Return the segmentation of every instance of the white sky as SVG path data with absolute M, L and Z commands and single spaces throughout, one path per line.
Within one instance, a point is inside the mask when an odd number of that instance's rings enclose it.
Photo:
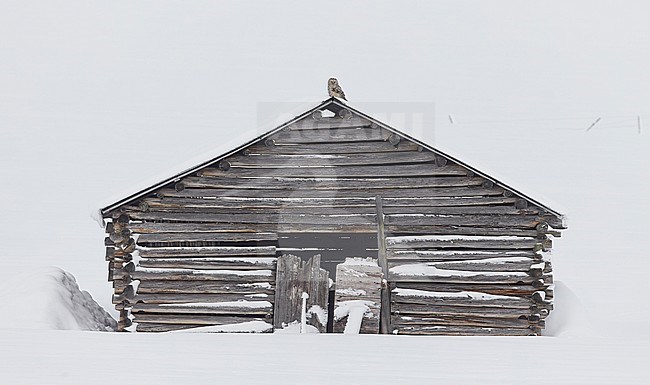
M 634 266 L 648 266 L 640 257 L 648 235 L 642 227 L 648 212 L 648 134 L 637 135 L 636 117 L 640 115 L 650 132 L 650 3 L 642 1 L 508 1 L 386 2 L 382 1 L 309 3 L 305 2 L 117 1 L 0 1 L 0 180 L 0 241 L 5 275 L 49 263 L 70 270 L 104 307 L 110 307 L 110 287 L 106 280 L 102 232 L 87 214 L 104 199 L 131 188 L 202 153 L 257 134 L 259 102 L 319 102 L 326 98 L 326 78 L 337 75 L 352 104 L 372 108 L 373 102 L 420 103 L 434 105 L 436 121 L 431 127 L 411 127 L 417 134 L 479 168 L 498 174 L 521 190 L 569 214 L 571 229 L 556 243 L 556 274 L 590 306 L 607 292 L 595 275 L 610 263 L 621 281 L 611 284 L 629 291 L 635 288 Z M 587 134 L 583 130 L 598 117 L 604 118 Z M 603 246 L 609 236 L 622 246 Z

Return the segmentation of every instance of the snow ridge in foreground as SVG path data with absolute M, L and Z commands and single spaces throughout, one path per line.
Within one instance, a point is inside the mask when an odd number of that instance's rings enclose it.
M 18 276 L 11 282 L 3 286 L 0 292 L 0 301 L 5 309 L 12 309 L 4 317 L 0 317 L 0 328 L 78 330 L 107 331 L 116 331 L 117 323 L 92 297 L 87 291 L 80 290 L 75 278 L 72 274 L 57 267 L 39 268 L 29 273 Z

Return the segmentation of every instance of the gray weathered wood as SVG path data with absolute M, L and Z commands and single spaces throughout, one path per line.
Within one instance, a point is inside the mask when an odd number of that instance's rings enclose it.
M 237 281 L 237 276 L 232 277 L 233 280 L 212 281 L 200 280 L 181 280 L 170 282 L 167 280 L 158 280 L 150 274 L 146 279 L 141 280 L 138 289 L 138 294 L 237 294 L 266 294 L 273 295 L 275 292 L 272 284 L 267 278 L 257 283 L 253 280 L 246 282 Z
M 145 322 L 143 323 L 138 323 L 136 330 L 139 332 L 167 332 L 192 329 L 207 326 L 211 325 L 200 325 L 180 324 L 158 323 L 153 323 Z M 269 326 L 268 330 L 263 331 L 262 333 L 272 333 L 272 328 L 269 322 Z M 248 318 L 252 321 L 259 320 L 256 318 Z M 241 333 L 253 333 L 250 331 L 244 331 Z M 232 331 L 227 331 L 228 333 L 232 333 Z
M 137 280 L 177 281 L 181 280 L 188 281 L 222 281 L 246 283 L 271 282 L 275 282 L 275 275 L 272 270 L 258 270 L 246 271 L 224 270 L 211 270 L 175 269 L 145 269 L 137 268 L 131 275 L 132 279 Z
M 406 289 L 412 289 L 432 291 L 468 291 L 483 292 L 489 294 L 515 296 L 525 298 L 530 298 L 535 291 L 540 290 L 529 285 L 516 285 L 510 284 L 506 285 L 500 284 L 489 284 L 465 283 L 453 283 L 449 284 L 445 283 L 407 282 L 395 282 L 390 285 L 393 286 Z
M 133 306 L 131 312 L 135 314 L 144 312 L 164 314 L 164 313 L 183 314 L 225 315 L 263 315 L 271 314 L 273 307 L 271 303 L 267 301 L 248 301 L 247 303 L 238 301 L 217 306 L 210 304 L 150 304 L 138 303 Z M 247 306 L 252 302 L 257 302 L 261 305 L 253 306 Z
M 438 262 L 453 261 L 476 260 L 494 258 L 525 257 L 538 260 L 542 256 L 531 251 L 513 250 L 462 250 L 458 251 L 450 250 L 412 250 L 388 249 L 387 254 L 388 260 L 392 262 Z
M 390 167 L 385 167 L 381 165 L 334 167 L 290 168 L 260 169 L 233 167 L 227 171 L 209 167 L 197 173 L 201 176 L 226 177 L 324 177 L 357 178 L 373 178 L 415 176 L 466 176 L 467 172 L 465 168 L 457 165 L 449 165 L 442 167 L 438 167 L 432 164 L 428 167 L 419 163 L 418 165 L 394 165 Z
M 138 266 L 149 268 L 180 268 L 204 270 L 231 270 L 229 269 L 246 270 L 275 269 L 276 258 L 244 258 L 240 257 L 236 258 L 221 257 L 219 258 L 165 258 L 141 259 Z
M 402 303 L 397 302 L 392 304 L 392 314 L 401 316 L 410 315 L 433 316 L 462 316 L 470 318 L 476 317 L 495 318 L 511 318 L 528 317 L 531 311 L 527 308 L 486 307 L 477 307 L 424 304 Z
M 435 335 L 458 336 L 486 336 L 490 335 L 497 336 L 526 336 L 537 335 L 534 330 L 506 328 L 481 328 L 477 327 L 429 326 L 402 325 L 395 328 L 395 334 L 418 335 Z
M 318 306 L 322 311 L 327 312 L 328 306 L 329 280 L 329 273 L 325 270 L 320 268 L 320 255 L 315 255 L 306 262 L 301 261 L 299 257 L 292 255 L 283 255 L 278 258 L 276 274 L 277 274 L 274 314 L 274 328 L 279 329 L 286 325 L 296 321 L 300 322 L 301 317 L 302 293 L 308 293 L 307 307 Z M 326 332 L 327 319 L 320 320 L 315 314 L 308 318 L 308 324 L 318 328 L 320 332 Z
M 474 292 L 474 297 L 468 296 L 461 297 L 459 296 L 446 297 L 440 292 L 401 290 L 397 289 L 392 291 L 391 300 L 394 303 L 416 304 L 444 306 L 458 306 L 483 308 L 486 307 L 493 307 L 514 308 L 528 310 L 533 303 L 530 299 L 512 296 L 494 296 L 483 293 Z M 486 297 L 481 299 L 474 298 L 482 293 Z M 429 295 L 421 295 L 411 294 L 413 292 L 426 293 Z M 459 293 L 470 293 L 465 291 Z
M 133 225 L 134 232 L 142 234 L 149 233 L 161 233 L 194 232 L 198 233 L 227 232 L 239 231 L 246 232 L 265 232 L 269 231 L 287 233 L 311 233 L 315 232 L 326 233 L 375 233 L 376 227 L 372 222 L 365 225 L 355 224 L 316 224 L 294 223 L 185 223 L 162 223 L 146 222 Z
M 322 117 L 319 119 L 309 119 L 309 118 L 300 120 L 288 126 L 290 130 L 326 130 L 343 128 L 347 128 L 370 127 L 371 122 L 358 116 L 353 116 L 348 119 L 344 119 L 338 116 L 332 117 Z
M 282 144 L 271 147 L 265 146 L 264 143 L 255 144 L 248 148 L 252 154 L 345 154 L 372 153 L 416 151 L 421 148 L 418 144 L 408 141 L 401 141 L 396 147 L 387 141 L 380 142 L 333 143 L 314 143 L 282 145 Z
M 265 189 L 188 188 L 178 192 L 174 189 L 162 189 L 157 192 L 158 197 L 197 198 L 239 197 L 250 198 L 334 198 L 338 197 L 355 198 L 373 197 L 377 195 L 381 195 L 387 198 L 407 198 L 450 197 L 454 198 L 467 197 L 499 196 L 503 192 L 497 188 L 489 189 L 466 187 L 441 187 L 437 188 L 395 188 L 340 190 L 336 189 L 328 190 L 301 188 L 293 190 Z
M 448 225 L 465 226 L 502 227 L 510 227 L 528 229 L 534 229 L 537 224 L 541 221 L 547 219 L 546 216 L 526 215 L 515 216 L 515 215 L 506 216 L 484 215 L 423 215 L 419 216 L 409 215 L 399 215 L 393 214 L 387 216 L 386 223 L 392 225 L 409 225 L 413 226 L 424 225 L 433 225 L 444 226 Z
M 342 166 L 385 165 L 431 162 L 436 161 L 436 155 L 430 151 L 424 152 L 368 153 L 355 154 L 303 155 L 251 155 L 247 156 L 241 155 L 235 155 L 228 158 L 229 165 L 236 167 L 273 168 L 288 167 L 319 167 Z
M 187 177 L 183 179 L 183 188 L 226 188 L 249 189 L 269 189 L 290 190 L 305 189 L 334 190 L 377 189 L 396 188 L 400 189 L 409 188 L 458 187 L 482 186 L 482 178 L 469 178 L 461 176 L 441 177 L 421 177 L 407 178 L 399 177 L 377 178 L 348 178 L 344 179 L 332 178 L 276 178 L 272 176 L 257 178 L 245 178 L 211 177 L 205 176 L 203 177 Z
M 388 269 L 388 263 L 386 251 L 385 217 L 383 210 L 383 203 L 381 195 L 376 197 L 377 223 L 378 258 L 378 262 L 382 269 L 382 276 L 385 280 L 389 276 Z M 390 291 L 384 280 L 382 282 L 381 289 L 381 295 L 380 320 L 379 325 L 381 334 L 386 334 L 390 333 Z
M 361 128 L 342 128 L 327 130 L 296 130 L 282 131 L 272 136 L 276 144 L 301 143 L 319 143 L 342 142 L 352 142 L 381 141 L 386 140 L 391 133 L 387 131 L 379 128 L 359 127 Z
M 340 214 L 330 215 L 308 215 L 273 213 L 246 213 L 237 215 L 223 214 L 210 214 L 163 212 L 157 212 L 151 211 L 144 213 L 133 213 L 134 217 L 141 220 L 188 222 L 219 223 L 267 223 L 322 224 L 339 224 L 343 222 L 349 225 L 356 224 L 375 224 L 375 215 L 366 215 L 344 216 Z
M 143 258 L 167 258 L 187 256 L 187 257 L 228 256 L 270 256 L 275 255 L 276 251 L 275 246 L 243 247 L 222 247 L 217 246 L 213 247 L 162 247 L 158 248 L 146 247 L 141 247 L 138 249 L 140 254 Z
M 229 325 L 253 321 L 259 321 L 270 322 L 266 317 L 244 317 L 230 316 L 210 315 L 188 314 L 171 314 L 139 313 L 136 315 L 136 322 L 141 323 L 175 324 L 180 325 L 194 325 L 199 326 L 222 325 Z
M 505 272 L 507 271 L 526 272 L 530 271 L 532 266 L 538 263 L 538 261 L 531 259 L 525 261 L 521 261 L 516 258 L 511 258 L 511 260 L 501 259 L 495 262 L 488 259 L 476 260 L 454 261 L 432 262 L 426 263 L 430 266 L 433 266 L 440 269 L 452 270 L 475 271 L 498 271 Z M 390 262 L 390 267 L 410 264 L 410 262 L 404 261 L 393 261 Z M 540 273 L 544 271 L 541 269 Z
M 188 242 L 224 242 L 233 243 L 248 242 L 277 241 L 277 234 L 273 233 L 223 233 L 204 233 L 200 234 L 190 233 L 176 233 L 154 234 L 144 234 L 140 235 L 137 241 L 137 245 L 145 245 L 151 243 L 165 243 Z
M 495 318 L 473 317 L 439 316 L 393 316 L 391 320 L 394 325 L 399 326 L 443 326 L 477 327 L 500 328 L 508 328 L 529 329 L 531 324 L 527 319 L 511 319 Z
M 489 237 L 485 239 L 478 238 L 445 238 L 439 239 L 434 237 L 420 236 L 407 236 L 405 237 L 387 237 L 386 244 L 388 249 L 440 249 L 438 248 L 463 249 L 467 248 L 476 249 L 498 249 L 502 250 L 511 249 L 533 249 L 540 241 L 534 238 L 518 237 L 512 237 L 501 239 L 497 239 L 497 237 Z
M 298 198 L 294 197 L 280 198 L 263 198 L 231 197 L 227 198 L 217 197 L 213 199 L 202 199 L 182 197 L 148 198 L 146 200 L 153 210 L 156 207 L 182 208 L 187 207 L 205 208 L 214 207 L 248 209 L 254 208 L 311 207 L 358 207 L 375 208 L 375 196 L 363 198 L 335 197 L 325 198 Z M 422 208 L 453 207 L 473 207 L 488 208 L 489 206 L 514 204 L 514 198 L 496 197 L 478 197 L 456 198 L 447 197 L 427 198 L 387 198 L 383 197 L 383 205 L 386 210 L 393 207 L 418 207 Z M 129 227 L 133 231 L 133 222 Z
M 509 274 L 506 272 L 499 274 L 495 272 L 486 272 L 482 274 L 479 272 L 469 275 L 465 272 L 458 274 L 451 270 L 446 271 L 442 270 L 437 274 L 416 274 L 412 273 L 408 274 L 403 273 L 401 274 L 397 273 L 391 269 L 389 273 L 389 281 L 394 282 L 425 282 L 448 283 L 493 283 L 514 284 L 519 285 L 532 283 L 534 278 L 523 273 L 513 272 Z
M 180 294 L 146 293 L 142 293 L 134 296 L 130 301 L 132 303 L 163 304 L 188 303 L 204 303 L 225 302 L 248 301 L 265 301 L 274 302 L 274 295 L 259 293 L 246 294 L 226 293 L 211 294 L 209 293 L 184 293 Z

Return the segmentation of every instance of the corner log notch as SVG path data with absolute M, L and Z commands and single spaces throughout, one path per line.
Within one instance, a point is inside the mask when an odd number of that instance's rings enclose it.
M 477 335 L 539 335 L 553 306 L 552 266 L 545 253 L 553 247 L 550 237 L 559 237 L 564 227 L 562 215 L 472 167 L 331 98 L 285 124 L 241 146 L 103 209 L 106 226 L 106 258 L 115 291 L 113 300 L 120 313 L 120 331 L 136 323 L 136 331 L 165 331 L 208 326 L 210 331 L 247 331 L 270 332 L 296 317 L 296 303 L 287 304 L 283 295 L 305 285 L 289 280 L 288 266 L 301 270 L 306 260 L 319 253 L 324 260 L 311 259 L 307 269 L 319 277 L 317 300 L 322 311 L 329 308 L 324 273 L 333 276 L 348 256 L 377 259 L 383 272 L 367 281 L 382 285 L 380 325 L 374 321 L 360 331 L 408 334 Z M 354 286 L 343 282 L 331 301 L 341 302 Z M 329 319 L 331 329 L 341 330 L 341 325 Z M 291 254 L 284 262 L 278 268 L 278 257 Z M 323 319 L 313 325 L 325 332 Z

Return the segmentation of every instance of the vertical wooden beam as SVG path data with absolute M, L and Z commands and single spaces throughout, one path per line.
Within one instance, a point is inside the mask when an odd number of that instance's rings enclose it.
M 387 334 L 391 332 L 390 321 L 390 289 L 388 283 L 388 268 L 386 248 L 385 238 L 384 219 L 382 200 L 381 196 L 376 196 L 377 224 L 377 229 L 378 233 L 377 237 L 378 243 L 378 261 L 379 265 L 382 269 L 383 276 L 382 281 L 381 300 L 380 323 L 380 334 Z
M 276 275 L 276 289 L 274 307 L 274 329 L 281 329 L 284 325 L 301 320 L 301 305 L 303 292 L 309 294 L 308 309 L 317 304 L 324 311 L 328 310 L 329 290 L 329 273 L 325 270 L 320 268 L 320 255 L 315 255 L 305 263 L 297 256 L 285 254 L 277 258 Z M 310 315 L 309 324 L 318 328 L 321 333 L 326 332 L 327 319 L 319 320 L 317 315 Z

